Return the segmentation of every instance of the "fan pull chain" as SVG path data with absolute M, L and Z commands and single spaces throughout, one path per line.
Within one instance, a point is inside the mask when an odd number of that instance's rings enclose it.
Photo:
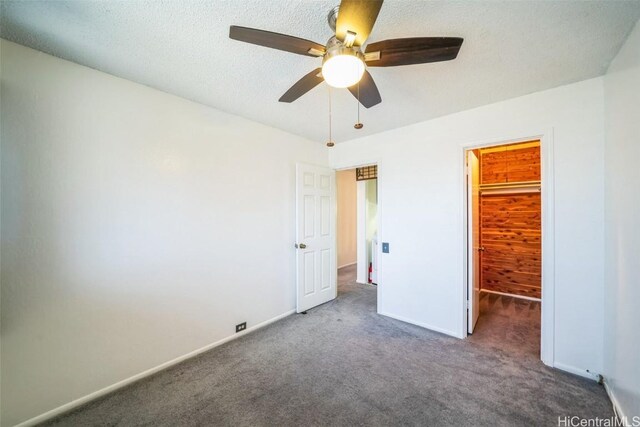
M 332 120 L 331 99 L 331 87 L 327 84 L 329 96 L 329 139 L 327 143 L 325 144 L 329 147 L 333 147 L 335 144 L 332 138 Z
M 359 111 L 360 113 L 360 82 L 358 82 L 357 85 L 357 122 L 354 126 L 355 129 L 362 129 L 363 125 L 360 121 L 360 116 Z

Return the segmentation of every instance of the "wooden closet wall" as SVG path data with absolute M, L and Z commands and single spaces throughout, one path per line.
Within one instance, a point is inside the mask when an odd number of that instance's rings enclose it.
M 480 244 L 484 249 L 481 253 L 481 289 L 537 298 L 541 297 L 541 196 L 538 186 L 534 185 L 533 191 L 522 192 L 524 188 L 540 182 L 540 145 L 539 140 L 525 143 L 490 148 L 479 150 L 480 170 Z M 505 188 L 520 182 L 512 188 Z M 490 189 L 498 186 L 500 190 Z

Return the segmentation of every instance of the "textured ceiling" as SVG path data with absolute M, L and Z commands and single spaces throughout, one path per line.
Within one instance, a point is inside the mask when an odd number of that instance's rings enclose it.
M 322 142 L 328 138 L 328 88 L 323 84 L 292 104 L 278 103 L 278 99 L 298 78 L 320 65 L 320 60 L 233 41 L 228 38 L 228 27 L 233 24 L 286 33 L 324 43 L 332 35 L 326 23 L 326 14 L 338 1 L 231 0 L 226 1 L 1 1 L 0 35 L 4 38 L 121 77 Z M 339 142 L 451 113 L 601 75 L 640 16 L 640 1 L 400 1 L 386 0 L 369 41 L 416 36 L 459 36 L 465 39 L 458 58 L 449 62 L 389 68 L 370 68 L 383 98 L 382 104 L 360 111 L 365 128 L 355 131 L 356 101 L 346 90 L 333 90 L 334 139 Z

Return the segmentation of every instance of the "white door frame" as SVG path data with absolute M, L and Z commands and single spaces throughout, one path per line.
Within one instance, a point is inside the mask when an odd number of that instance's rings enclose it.
M 480 228 L 479 224 L 480 218 L 475 216 L 480 212 L 479 208 L 480 200 L 479 195 L 480 170 L 479 172 L 480 158 L 471 150 L 466 150 L 467 198 L 467 234 L 466 238 L 467 246 L 467 278 L 468 282 L 467 293 L 467 313 L 472 315 L 467 317 L 468 325 L 467 324 L 468 333 L 473 333 L 477 321 L 479 317 L 480 269 L 479 234 Z
M 378 242 L 383 241 L 382 224 L 383 207 L 381 201 L 382 199 L 380 185 L 379 185 L 382 174 L 381 162 L 379 159 L 362 163 L 334 168 L 335 171 L 349 170 L 362 167 L 376 165 L 377 167 L 377 174 L 378 184 L 377 189 L 378 193 L 377 202 L 377 224 Z M 382 244 L 379 242 L 377 253 L 378 254 L 377 261 L 377 281 L 378 279 L 377 288 L 376 308 L 377 314 L 381 312 L 384 285 L 383 272 Z M 337 216 L 337 209 L 335 213 Z M 360 242 L 357 243 L 359 246 Z
M 368 267 L 366 264 L 366 256 L 367 252 L 366 243 L 366 186 L 365 181 L 356 181 L 356 210 L 357 214 L 356 227 L 356 246 L 357 250 L 356 273 L 356 282 L 359 283 L 364 284 L 368 283 Z
M 464 237 L 467 232 L 467 216 L 468 208 L 465 171 L 466 154 L 468 150 L 535 140 L 539 140 L 541 149 L 541 206 L 542 228 L 541 232 L 542 248 L 542 277 L 541 320 L 541 346 L 540 355 L 542 362 L 549 366 L 554 366 L 555 304 L 555 244 L 554 211 L 554 173 L 553 162 L 554 158 L 553 141 L 553 127 L 541 132 L 533 132 L 515 137 L 498 138 L 490 140 L 469 142 L 460 145 L 460 168 L 461 190 L 463 211 L 462 216 Z M 467 261 L 468 245 L 465 237 L 463 243 L 464 254 L 463 287 L 463 299 L 461 303 L 463 307 L 463 326 L 460 332 L 460 337 L 466 337 L 468 322 L 466 304 L 466 299 L 468 286 Z

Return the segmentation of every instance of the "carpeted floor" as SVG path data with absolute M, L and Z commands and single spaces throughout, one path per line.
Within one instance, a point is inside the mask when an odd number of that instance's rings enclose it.
M 487 348 L 492 347 L 507 353 L 513 357 L 526 358 L 533 365 L 541 364 L 540 355 L 541 307 L 540 302 L 481 292 L 480 297 L 480 315 L 473 334 L 466 339 Z
M 484 294 L 482 300 L 483 312 L 474 335 L 464 341 L 452 338 L 376 314 L 376 287 L 354 284 L 352 267 L 339 272 L 339 298 L 301 315 L 294 315 L 100 399 L 52 421 L 48 425 L 115 426 L 147 425 L 162 426 L 222 425 L 249 426 L 339 425 L 488 425 L 515 425 L 558 426 L 558 416 L 611 417 L 613 413 L 604 389 L 594 382 L 545 367 L 539 360 L 539 304 Z

